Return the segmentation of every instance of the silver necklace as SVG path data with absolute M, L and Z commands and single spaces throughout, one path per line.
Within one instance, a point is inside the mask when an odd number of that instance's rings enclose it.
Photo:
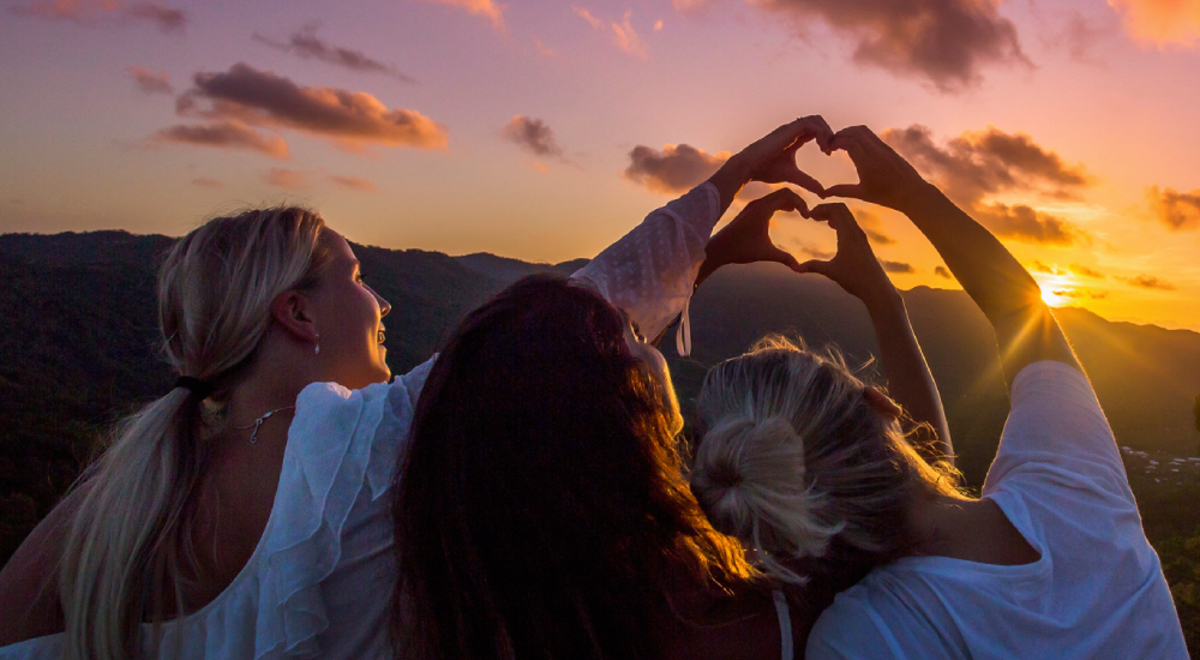
M 271 411 L 256 419 L 253 423 L 243 426 L 236 426 L 235 429 L 240 430 L 247 430 L 253 428 L 253 431 L 249 440 L 250 444 L 256 444 L 257 440 L 257 434 L 262 424 L 274 414 L 287 410 L 294 409 L 294 405 L 279 408 Z

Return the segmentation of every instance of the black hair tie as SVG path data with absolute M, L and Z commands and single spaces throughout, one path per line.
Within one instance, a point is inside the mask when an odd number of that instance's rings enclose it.
M 214 392 L 214 388 L 211 384 L 194 377 L 188 376 L 182 376 L 176 379 L 175 386 L 177 388 L 182 387 L 188 390 L 200 400 L 206 399 Z

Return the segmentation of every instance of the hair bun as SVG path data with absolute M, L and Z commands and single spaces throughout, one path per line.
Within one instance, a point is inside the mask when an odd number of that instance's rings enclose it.
M 740 539 L 758 551 L 766 572 L 790 582 L 805 582 L 804 578 L 778 563 L 774 556 L 793 557 L 821 556 L 841 525 L 826 525 L 820 520 L 821 498 L 805 480 L 804 442 L 788 419 L 777 415 L 757 421 L 746 416 L 727 418 L 703 435 L 696 453 L 691 482 L 693 491 L 715 529 Z

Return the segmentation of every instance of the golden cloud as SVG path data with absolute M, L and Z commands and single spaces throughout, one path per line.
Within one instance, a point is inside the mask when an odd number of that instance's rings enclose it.
M 1122 14 L 1127 31 L 1138 40 L 1154 43 L 1160 46 L 1170 44 L 1193 45 L 1200 36 L 1200 0 L 1108 0 L 1109 5 Z
M 1027 192 L 1057 199 L 1076 198 L 1080 189 L 1090 185 L 1092 179 L 1081 165 L 1070 165 L 1055 153 L 1036 144 L 1030 136 L 1020 133 L 1009 134 L 992 127 L 982 131 L 967 131 L 942 146 L 935 144 L 931 130 L 924 126 L 914 125 L 906 129 L 887 129 L 880 136 L 946 192 L 948 196 L 999 235 L 1025 241 L 1062 246 L 1086 243 L 1090 240 L 1087 234 L 1059 217 L 1039 211 L 1028 205 L 991 202 L 987 198 L 998 193 Z
M 1200 190 L 1194 190 L 1188 193 L 1180 193 L 1170 188 L 1160 190 L 1156 185 L 1146 189 L 1146 197 L 1149 205 L 1157 218 L 1172 230 L 1194 229 L 1200 226 Z
M 180 96 L 176 105 L 177 113 L 183 116 L 196 116 L 219 121 L 237 120 L 250 125 L 292 129 L 330 139 L 339 147 L 352 150 L 368 145 L 430 149 L 444 149 L 448 143 L 444 127 L 415 111 L 404 109 L 390 110 L 371 94 L 324 87 L 304 87 L 287 78 L 255 69 L 243 63 L 237 63 L 228 72 L 198 73 L 193 78 L 194 88 Z
M 507 9 L 505 5 L 489 0 L 425 0 L 446 5 L 467 11 L 471 15 L 486 17 L 492 21 L 494 27 L 498 30 L 504 30 L 503 10 Z

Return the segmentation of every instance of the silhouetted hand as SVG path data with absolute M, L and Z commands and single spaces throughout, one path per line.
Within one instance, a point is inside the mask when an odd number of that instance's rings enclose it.
M 819 195 L 824 195 L 825 191 L 821 184 L 798 168 L 795 161 L 796 152 L 801 146 L 815 139 L 819 147 L 827 154 L 832 150 L 833 131 L 820 115 L 812 115 L 781 126 L 766 136 L 748 146 L 732 158 L 741 160 L 747 168 L 751 179 L 766 183 L 792 183 Z
M 824 275 L 869 306 L 883 296 L 894 294 L 895 289 L 873 252 L 867 237 L 846 205 L 841 203 L 827 203 L 816 206 L 805 215 L 812 219 L 826 222 L 836 231 L 837 243 L 837 254 L 829 261 L 813 260 L 797 265 L 793 270 L 800 273 L 814 272 Z
M 859 178 L 859 183 L 834 185 L 826 189 L 822 197 L 845 197 L 863 200 L 905 212 L 916 197 L 928 191 L 929 186 L 915 169 L 870 129 L 864 126 L 854 126 L 839 131 L 834 137 L 831 144 L 832 148 L 846 151 L 855 165 Z
M 798 211 L 803 215 L 807 215 L 807 204 L 798 194 L 789 189 L 780 189 L 751 202 L 724 228 L 710 239 L 706 247 L 706 259 L 701 268 L 697 281 L 697 285 L 719 267 L 729 264 L 744 264 L 765 261 L 780 263 L 794 270 L 801 266 L 794 256 L 774 245 L 769 236 L 770 221 L 777 211 Z

